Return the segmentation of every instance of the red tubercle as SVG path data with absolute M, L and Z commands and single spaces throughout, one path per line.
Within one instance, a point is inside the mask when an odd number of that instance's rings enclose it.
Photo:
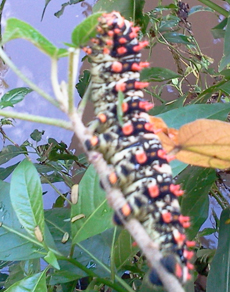
M 92 54 L 92 49 L 87 47 L 83 47 L 82 49 L 85 53 L 89 55 Z
M 134 241 L 132 244 L 133 247 L 136 247 L 137 246 L 137 242 Z
M 126 89 L 126 83 L 122 82 L 124 83 L 118 83 L 115 85 L 115 89 L 118 93 L 118 91 L 124 92 Z
M 102 124 L 106 122 L 107 121 L 107 117 L 106 114 L 102 113 L 98 115 L 98 118 L 99 120 Z
M 147 41 L 142 41 L 144 42 L 139 42 L 139 44 L 138 45 L 133 47 L 133 51 L 136 52 L 140 51 L 140 50 L 145 47 L 150 43 Z
M 180 185 L 176 185 L 172 184 L 170 186 L 170 191 L 176 196 L 182 196 L 184 193 L 184 191 L 180 189 Z
M 144 164 L 147 160 L 148 159 L 146 154 L 143 150 L 142 152 L 137 152 L 135 156 L 136 160 L 139 164 Z
M 171 212 L 166 212 L 162 213 L 162 218 L 165 223 L 170 223 L 172 220 L 172 216 Z
M 184 228 L 189 228 L 191 225 L 190 221 L 190 217 L 188 216 L 186 216 L 180 215 L 178 219 L 179 219 L 179 221 Z
M 154 184 L 148 186 L 148 191 L 151 198 L 155 198 L 158 197 L 160 193 L 159 188 L 157 185 L 152 185 Z
M 181 279 L 183 275 L 183 271 L 182 268 L 179 263 L 176 263 L 175 268 L 175 276 L 179 279 Z
M 192 279 L 192 275 L 189 273 L 187 273 L 187 277 L 186 280 L 189 281 Z
M 134 86 L 135 89 L 142 89 L 149 86 L 149 84 L 150 83 L 146 82 L 135 81 Z
M 162 159 L 167 159 L 167 154 L 165 150 L 161 149 L 160 148 L 157 152 L 158 157 Z
M 114 35 L 114 31 L 112 30 L 111 30 L 107 32 L 107 35 L 111 37 L 115 36 Z
M 123 125 L 122 130 L 123 134 L 127 136 L 128 135 L 132 134 L 134 130 L 132 123 L 127 123 Z
M 120 55 L 122 55 L 126 53 L 127 51 L 128 50 L 124 47 L 121 47 L 117 49 L 117 53 Z
M 115 28 L 114 31 L 115 34 L 120 34 L 121 32 L 121 30 L 117 28 Z
M 183 251 L 183 255 L 187 260 L 191 260 L 193 258 L 194 254 L 194 252 L 192 251 L 185 250 Z
M 186 265 L 189 270 L 193 270 L 194 269 L 194 265 L 189 262 L 188 261 Z
M 134 71 L 138 71 L 142 70 L 142 67 L 138 64 L 137 63 L 133 63 L 131 67 L 131 70 Z
M 121 63 L 117 61 L 113 62 L 111 66 L 111 70 L 114 72 L 118 72 L 117 73 L 121 72 L 123 67 L 122 63 Z
M 103 54 L 109 54 L 110 52 L 110 50 L 109 49 L 105 47 L 103 50 Z
M 132 32 L 138 33 L 140 31 L 140 27 L 135 26 L 137 27 L 132 27 Z
M 127 112 L 129 108 L 128 103 L 124 102 L 122 104 L 122 111 L 123 113 Z
M 189 247 L 194 247 L 196 244 L 196 242 L 194 241 L 186 241 L 186 246 Z
M 186 237 L 185 234 L 181 233 L 180 233 L 176 228 L 173 232 L 174 239 L 178 245 L 182 245 L 185 241 Z M 188 252 L 185 250 L 184 250 L 184 251 Z
M 149 65 L 149 62 L 141 62 L 138 64 L 142 67 L 140 68 L 145 68 L 149 67 L 150 63 Z
M 123 44 L 127 43 L 127 39 L 123 37 L 122 37 L 119 39 L 119 43 L 122 44 Z
M 154 106 L 154 104 L 147 101 L 140 101 L 139 104 L 139 108 L 141 109 L 145 109 L 143 110 L 147 111 L 151 110 Z
M 106 45 L 111 46 L 113 45 L 113 40 L 109 39 L 107 40 L 106 41 Z
M 149 123 L 145 123 L 144 126 L 145 130 L 149 131 L 150 132 L 154 133 L 154 128 L 153 124 Z

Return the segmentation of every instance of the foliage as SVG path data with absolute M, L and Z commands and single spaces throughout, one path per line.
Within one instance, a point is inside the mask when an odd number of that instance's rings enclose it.
M 226 187 L 220 173 L 216 173 L 215 168 L 229 168 L 229 123 L 225 122 L 228 118 L 230 106 L 228 96 L 230 92 L 230 53 L 229 46 L 230 28 L 228 12 L 211 1 L 201 0 L 207 7 L 200 6 L 191 7 L 190 12 L 183 14 L 175 2 L 163 7 L 161 2 L 150 11 L 143 13 L 144 0 L 136 1 L 123 0 L 109 1 L 100 0 L 94 7 L 95 13 L 73 29 L 70 50 L 56 47 L 31 25 L 14 18 L 8 19 L 2 41 L 2 45 L 16 38 L 21 38 L 30 42 L 49 57 L 55 65 L 59 58 L 71 57 L 71 49 L 85 45 L 96 33 L 95 29 L 98 17 L 102 10 L 110 11 L 117 10 L 141 26 L 140 38 L 148 38 L 150 59 L 155 47 L 160 44 L 168 48 L 176 65 L 177 73 L 166 68 L 152 67 L 144 69 L 141 74 L 141 79 L 150 82 L 147 92 L 161 104 L 149 112 L 162 119 L 166 124 L 159 119 L 160 127 L 165 129 L 159 134 L 166 148 L 180 160 L 172 163 L 173 173 L 178 176 L 177 181 L 182 184 L 186 194 L 181 200 L 182 214 L 191 216 L 192 224 L 188 231 L 188 238 L 197 240 L 195 265 L 198 274 L 202 274 L 204 270 L 207 276 L 210 263 L 211 268 L 208 280 L 207 291 L 229 291 L 228 282 L 230 275 L 228 267 L 229 249 L 229 200 L 222 195 L 221 190 Z M 104 193 L 99 185 L 99 180 L 92 166 L 89 166 L 84 155 L 76 156 L 64 142 L 49 138 L 46 144 L 42 144 L 44 131 L 34 130 L 26 141 L 19 145 L 8 137 L 4 126 L 14 122 L 8 117 L 36 121 L 38 117 L 18 115 L 5 111 L 6 107 L 15 107 L 33 90 L 38 90 L 36 86 L 12 89 L 0 99 L 0 115 L 4 117 L 0 121 L 0 128 L 5 144 L 0 153 L 0 171 L 1 223 L 0 233 L 1 243 L 0 252 L 1 267 L 8 268 L 7 272 L 2 272 L 0 276 L 3 291 L 75 291 L 76 287 L 81 290 L 88 285 L 86 291 L 109 291 L 109 287 L 114 291 L 160 291 L 148 285 L 146 274 L 147 264 L 137 248 L 133 246 L 131 236 L 124 230 L 114 228 L 111 221 L 112 211 L 106 202 Z M 224 50 L 217 73 L 212 66 L 213 60 L 202 53 L 193 34 L 189 20 L 190 15 L 204 10 L 210 13 L 218 13 L 224 15 L 225 19 L 211 30 L 215 38 L 224 37 Z M 43 184 L 49 184 L 59 195 L 51 210 L 43 210 Z M 223 211 L 220 218 L 212 211 L 214 227 L 202 229 L 202 224 L 207 220 L 209 212 L 209 197 L 214 197 Z M 85 70 L 76 87 L 84 101 L 90 81 L 90 72 Z M 203 247 L 201 237 L 216 233 L 219 238 L 217 251 L 209 246 Z M 164 100 L 162 90 L 171 87 L 179 98 L 169 101 Z M 59 182 L 63 183 L 71 190 L 63 195 L 55 185 Z M 45 119 L 41 117 L 39 121 L 57 126 L 61 124 L 60 120 Z M 63 13 L 65 7 L 83 1 L 67 1 L 57 13 L 57 17 Z M 85 173 L 77 188 L 74 182 L 78 175 Z M 195 77 L 195 82 L 185 87 L 190 76 Z M 41 95 L 49 101 L 53 98 L 39 91 Z M 193 283 L 185 291 L 193 291 Z M 51 0 L 46 0 L 43 15 L 47 6 Z M 7 60 L 1 48 L 0 53 L 1 57 Z M 68 130 L 68 123 L 62 123 Z M 40 259 L 44 259 L 45 263 L 40 264 Z M 67 85 L 67 89 L 71 92 L 71 86 Z M 185 163 L 190 163 L 197 166 L 189 166 Z M 214 84 L 207 79 L 215 80 Z M 52 101 L 57 107 L 57 101 Z

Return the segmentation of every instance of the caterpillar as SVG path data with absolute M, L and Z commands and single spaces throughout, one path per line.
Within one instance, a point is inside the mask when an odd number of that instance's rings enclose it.
M 154 105 L 144 99 L 143 88 L 147 87 L 149 83 L 140 81 L 140 70 L 150 65 L 146 62 L 141 62 L 141 50 L 148 45 L 147 41 L 138 42 L 138 29 L 130 22 L 122 17 L 119 12 L 115 11 L 101 16 L 98 21 L 96 38 L 91 39 L 92 45 L 82 49 L 88 54 L 91 61 L 91 99 L 93 103 L 96 117 L 89 126 L 93 131 L 93 138 L 84 142 L 87 150 L 96 150 L 102 153 L 104 158 L 113 169 L 108 177 L 111 186 L 120 188 L 127 202 L 114 217 L 115 224 L 122 225 L 120 217 L 124 220 L 135 218 L 140 222 L 153 241 L 158 243 L 163 256 L 161 262 L 166 269 L 177 277 L 180 282 L 184 283 L 191 278 L 190 271 L 194 266 L 189 262 L 194 253 L 188 249 L 195 243 L 186 240 L 185 229 L 190 226 L 189 217 L 181 215 L 178 199 L 183 193 L 179 186 L 173 183 L 172 173 L 167 156 L 158 137 L 155 132 L 153 118 L 147 113 Z M 156 285 L 162 285 L 156 270 L 152 269 L 149 275 L 150 282 Z M 121 120 L 118 116 L 120 109 L 122 111 Z M 123 94 L 123 101 L 119 98 Z

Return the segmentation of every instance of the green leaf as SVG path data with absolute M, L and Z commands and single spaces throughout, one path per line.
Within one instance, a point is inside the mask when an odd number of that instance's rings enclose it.
M 67 55 L 67 50 L 65 49 L 60 49 L 55 46 L 48 40 L 39 32 L 30 25 L 27 23 L 18 19 L 14 18 L 9 18 L 7 21 L 4 33 L 2 39 L 2 43 L 4 44 L 9 41 L 15 39 L 19 38 L 24 39 L 29 41 L 44 53 L 50 56 L 51 57 L 55 57 L 59 58 Z
M 92 166 L 90 166 L 84 175 L 79 185 L 79 196 L 78 203 L 71 206 L 71 218 L 82 213 L 86 217 L 76 221 L 72 223 L 73 245 L 81 241 L 100 233 L 113 226 L 111 219 L 113 212 L 107 203 L 104 192 L 99 185 L 99 179 L 97 174 Z
M 9 146 L 4 147 L 0 153 L 0 165 L 5 163 L 12 159 L 13 158 L 21 154 L 27 154 L 27 152 L 24 148 L 17 146 L 11 145 L 7 145 Z
M 138 247 L 133 247 L 133 244 L 132 246 L 133 241 L 130 234 L 129 235 L 128 231 L 123 229 L 120 234 L 115 244 L 114 253 L 114 259 L 116 267 L 118 271 L 123 267 L 126 265 L 132 265 L 133 261 L 133 257 L 136 252 L 138 251 Z
M 126 1 L 122 0 L 109 0 L 111 1 L 105 0 L 99 0 L 93 7 L 93 12 L 102 11 L 112 12 L 113 11 L 119 11 L 124 18 L 128 19 L 132 19 L 135 14 L 135 16 L 136 21 L 138 19 L 142 19 L 142 13 L 143 7 L 145 2 L 142 0 L 135 0 L 137 1 L 129 0 Z
M 44 233 L 44 214 L 43 207 L 42 192 L 40 180 L 38 173 L 34 165 L 29 160 L 25 159 L 17 166 L 12 175 L 10 193 L 12 205 L 17 215 L 20 222 L 27 231 L 32 237 L 36 236 L 35 232 L 38 227 L 43 237 Z
M 191 37 L 175 32 L 168 32 L 163 34 L 163 37 L 160 38 L 161 41 L 165 41 L 165 40 L 171 43 L 179 43 L 191 46 L 194 46 L 193 39 Z
M 16 215 L 12 207 L 10 199 L 10 184 L 5 182 L 0 181 L 0 200 L 1 204 L 0 213 L 0 217 L 3 224 L 0 230 L 0 238 L 1 242 L 7 242 L 7 244 L 0 244 L 0 260 L 13 261 L 26 260 L 41 257 L 41 253 L 45 251 L 40 246 L 36 245 L 28 238 L 27 239 L 28 234 L 25 230 L 20 224 Z
M 177 176 L 180 173 L 189 165 L 187 164 L 186 164 L 178 160 L 174 160 L 170 162 L 170 165 L 172 168 L 173 177 Z
M 46 280 L 46 270 L 43 271 L 43 272 L 35 274 L 31 276 L 25 278 L 18 282 L 17 282 L 11 286 L 7 289 L 4 291 L 7 292 L 45 292 L 47 291 Z
M 223 18 L 225 19 L 223 20 L 217 25 L 211 29 L 211 32 L 214 38 L 216 39 L 220 38 L 224 38 L 225 32 L 225 27 L 227 23 L 227 18 Z
M 194 6 L 190 8 L 188 16 L 189 14 L 189 16 L 191 15 L 198 12 L 206 11 L 210 12 L 214 12 L 214 10 L 208 7 L 205 7 L 201 5 L 196 5 L 198 6 Z
M 76 47 L 80 47 L 81 45 L 85 45 L 90 39 L 96 35 L 96 27 L 98 23 L 98 19 L 102 14 L 102 12 L 98 12 L 98 13 L 93 14 L 87 18 L 76 27 L 74 29 L 72 33 L 72 42 Z
M 198 232 L 198 236 L 201 237 L 210 235 L 216 232 L 217 232 L 217 230 L 213 228 L 204 228 L 203 230 Z
M 15 164 L 10 166 L 6 168 L 0 168 L 0 180 L 4 180 L 11 174 L 18 164 L 18 163 Z
M 224 49 L 222 58 L 219 65 L 219 71 L 222 71 L 230 62 L 230 48 L 229 44 L 230 34 L 230 17 L 228 17 L 227 24 L 225 31 L 224 42 Z
M 71 4 L 76 4 L 80 2 L 82 2 L 85 0 L 71 0 L 67 2 L 66 2 L 61 5 L 61 9 L 53 14 L 55 15 L 55 16 L 59 18 L 64 12 L 66 6 L 73 5 Z
M 182 189 L 185 190 L 185 193 L 181 200 L 181 208 L 182 214 L 187 215 L 185 216 L 190 216 L 191 220 L 191 227 L 187 231 L 188 237 L 192 240 L 196 235 L 202 225 L 208 217 L 209 205 L 209 201 L 208 194 L 211 187 L 213 183 L 216 179 L 216 174 L 214 169 L 209 169 L 191 166 L 189 166 L 180 174 L 177 180 L 177 183 L 182 184 Z
M 174 15 L 167 15 L 167 16 L 162 18 L 160 22 L 159 29 L 160 32 L 171 31 L 173 27 L 174 27 L 179 24 L 180 18 Z
M 158 117 L 162 118 L 169 127 L 178 129 L 183 125 L 201 118 L 213 119 L 226 120 L 228 113 L 230 110 L 230 104 L 225 104 L 217 103 L 215 104 L 201 104 L 189 105 L 181 108 L 175 109 L 159 115 L 156 117 Z
M 13 107 L 13 105 L 18 103 L 23 100 L 26 95 L 32 91 L 33 90 L 27 87 L 19 87 L 21 88 L 16 88 L 9 91 L 3 95 L 0 101 L 0 108 L 4 108 L 9 106 L 12 107 Z
M 210 271 L 208 276 L 207 285 L 207 292 L 225 291 L 228 292 L 230 291 L 230 269 L 229 271 L 230 263 L 230 242 L 229 238 L 230 230 L 230 208 L 223 210 L 221 215 L 220 222 L 220 226 L 218 243 L 218 247 L 215 255 L 212 262 Z
M 55 269 L 60 270 L 60 267 L 58 263 L 57 259 L 55 255 L 52 251 L 49 250 L 48 254 L 44 257 L 44 260 L 55 268 Z
M 83 75 L 81 75 L 80 74 L 79 81 L 76 85 L 76 87 L 81 98 L 83 97 L 86 90 L 89 84 L 90 78 L 90 71 L 88 70 L 84 70 Z
M 180 75 L 168 69 L 159 67 L 154 67 L 152 68 L 146 68 L 141 71 L 140 79 L 144 81 L 149 81 L 149 82 L 153 81 L 158 82 L 170 80 L 176 78 L 181 77 Z
M 37 142 L 41 141 L 43 134 L 44 136 L 45 131 L 40 131 L 36 129 L 30 134 L 30 136 L 33 140 Z

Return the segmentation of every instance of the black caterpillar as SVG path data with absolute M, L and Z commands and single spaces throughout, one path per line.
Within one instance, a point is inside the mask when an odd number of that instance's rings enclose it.
M 161 262 L 168 271 L 176 276 L 183 284 L 192 277 L 188 271 L 194 267 L 189 261 L 194 254 L 186 248 L 195 244 L 186 240 L 184 229 L 190 226 L 189 218 L 181 215 L 177 196 L 184 194 L 179 185 L 173 184 L 171 168 L 168 163 L 167 156 L 158 137 L 154 132 L 153 122 L 147 111 L 154 106 L 143 99 L 142 89 L 149 85 L 145 82 L 140 82 L 140 70 L 150 64 L 140 61 L 141 54 L 139 50 L 148 45 L 148 41 L 139 42 L 137 38 L 139 28 L 123 18 L 118 12 L 101 15 L 97 28 L 98 35 L 92 40 L 93 45 L 83 49 L 90 56 L 92 68 L 91 72 L 92 84 L 91 99 L 94 104 L 96 119 L 89 125 L 94 132 L 93 138 L 85 143 L 88 150 L 97 150 L 102 153 L 108 164 L 113 166 L 113 170 L 108 177 L 112 186 L 120 188 L 128 202 L 120 211 L 119 217 L 116 213 L 114 217 L 115 224 L 120 224 L 120 215 L 125 221 L 133 217 L 139 220 L 153 241 L 158 243 L 163 256 Z M 151 270 L 149 278 L 152 283 L 158 285 L 162 284 L 155 270 Z M 119 91 L 123 93 L 123 99 L 121 107 L 123 113 L 121 121 L 118 117 Z

